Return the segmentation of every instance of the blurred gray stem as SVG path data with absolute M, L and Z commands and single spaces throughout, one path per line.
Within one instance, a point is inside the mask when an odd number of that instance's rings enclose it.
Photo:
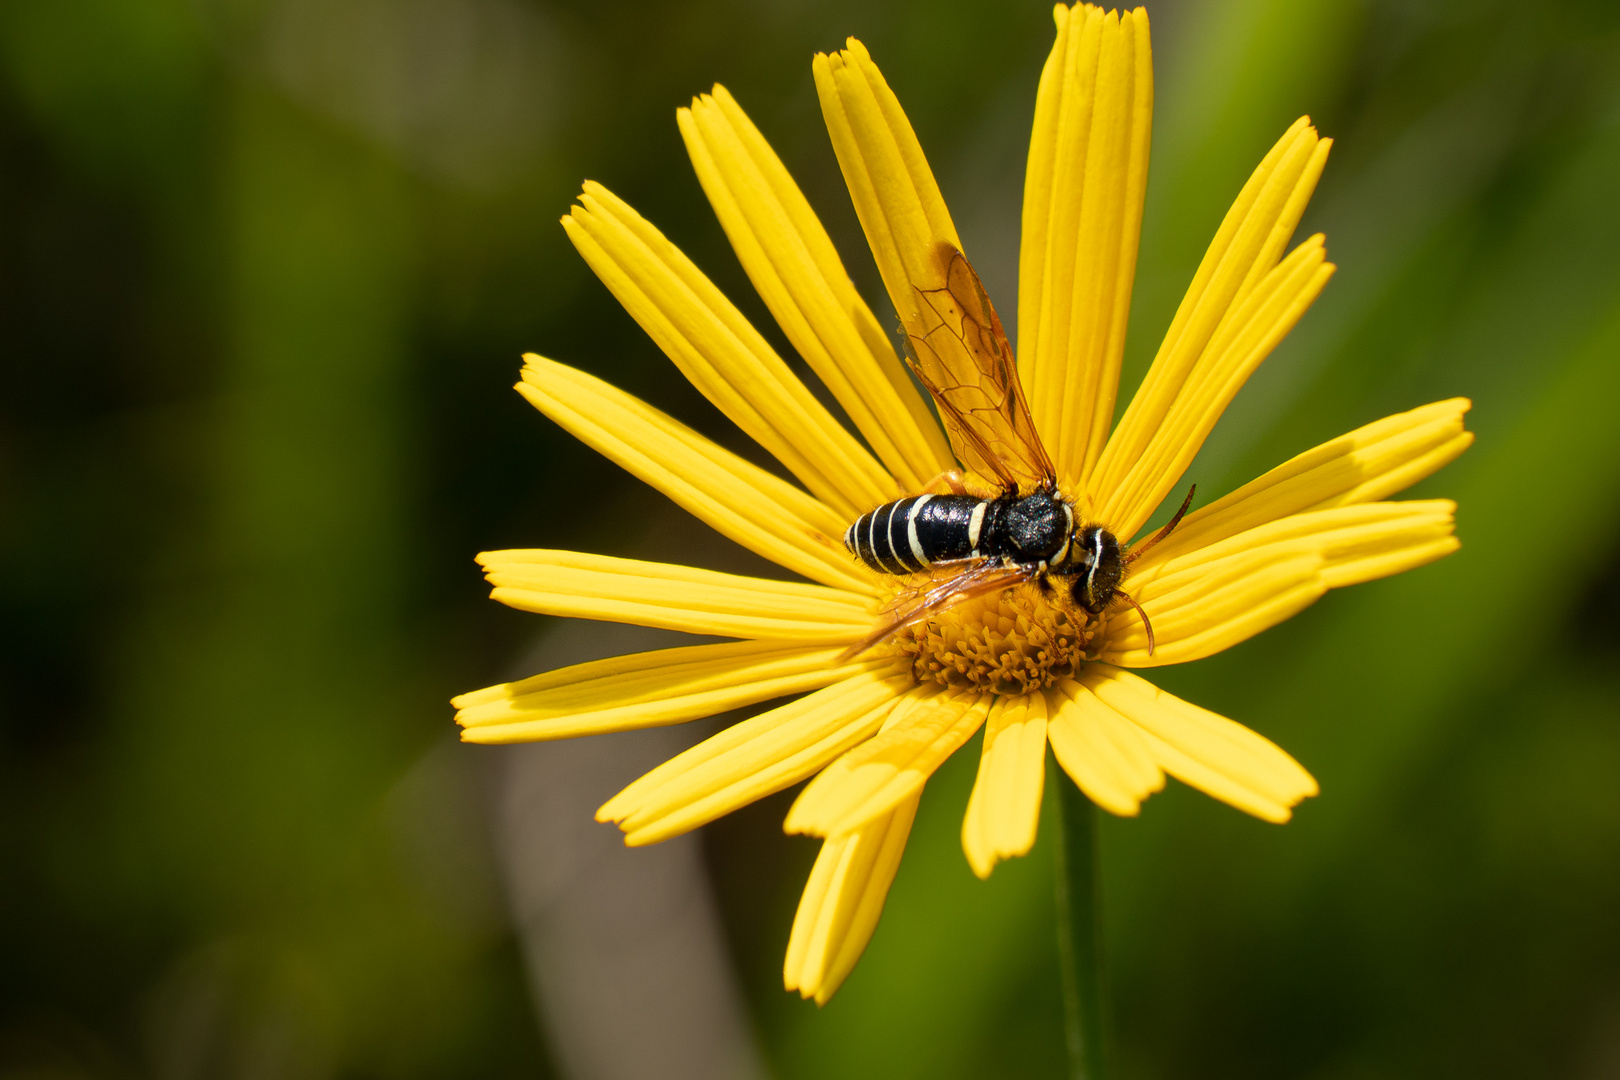
M 502 748 L 493 767 L 494 840 L 512 919 L 521 943 L 541 1022 L 559 1072 L 570 1080 L 751 1080 L 765 1076 L 736 983 L 697 836 L 687 835 L 648 848 L 626 849 L 617 828 L 594 821 L 594 810 L 624 784 L 708 734 L 709 725 L 680 726 Z M 644 649 L 690 643 L 678 635 L 617 624 L 561 621 L 522 666 L 525 674 Z

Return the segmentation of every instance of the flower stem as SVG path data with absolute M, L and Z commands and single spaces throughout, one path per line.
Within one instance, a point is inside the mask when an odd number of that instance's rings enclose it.
M 1052 779 L 1059 792 L 1060 820 L 1057 885 L 1058 938 L 1070 1080 L 1103 1080 L 1106 1076 L 1104 981 L 1101 950 L 1100 876 L 1097 808 L 1068 777 L 1054 767 Z

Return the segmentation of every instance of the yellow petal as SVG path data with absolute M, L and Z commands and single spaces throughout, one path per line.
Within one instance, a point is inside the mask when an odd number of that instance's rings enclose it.
M 829 413 L 720 291 L 662 234 L 601 185 L 587 181 L 580 202 L 562 222 L 577 249 L 632 316 L 709 400 L 786 466 L 821 500 L 848 517 L 899 495 L 899 487 L 876 460 Z
M 822 1005 L 831 997 L 853 967 L 871 937 L 899 864 L 920 799 L 920 792 L 901 801 L 892 811 L 841 837 L 825 841 L 812 870 L 794 920 L 784 966 L 784 988 Z
M 960 250 L 960 241 L 916 137 L 897 100 L 862 43 L 851 37 L 844 52 L 816 55 L 813 70 L 823 113 L 852 200 L 896 312 L 908 326 L 916 322 L 913 283 L 938 285 L 939 272 L 932 253 L 935 242 L 945 241 Z
M 839 647 L 821 648 L 771 641 L 742 641 L 666 649 L 580 664 L 458 696 L 453 701 L 465 741 L 483 743 L 538 741 L 680 723 L 774 698 L 817 689 L 878 666 L 874 663 L 838 663 Z
M 1457 549 L 1454 527 L 1455 504 L 1445 499 L 1345 506 L 1293 515 L 1246 531 L 1216 544 L 1159 561 L 1157 549 L 1145 557 L 1127 581 L 1127 590 L 1149 614 L 1158 646 L 1150 658 L 1145 630 L 1137 613 L 1117 608 L 1105 627 L 1100 655 L 1107 662 L 1133 667 L 1162 666 L 1212 655 L 1282 621 L 1318 598 L 1324 590 L 1360 583 L 1427 564 Z
M 1307 546 L 1320 554 L 1322 579 L 1329 589 L 1362 583 L 1427 564 L 1459 548 L 1454 534 L 1456 503 L 1450 500 L 1417 500 L 1348 506 L 1293 515 L 1257 528 L 1207 551 L 1231 550 L 1248 540 L 1278 550 Z
M 1105 704 L 1136 724 L 1160 767 L 1182 781 L 1255 816 L 1277 823 L 1290 819 L 1292 806 L 1319 791 L 1316 782 L 1299 764 L 1277 746 L 1246 727 L 1166 693 L 1134 674 L 1100 664 L 1088 665 L 1077 680 Z
M 1098 656 L 1107 662 L 1133 667 L 1163 666 L 1191 661 L 1221 652 L 1293 616 L 1319 598 L 1328 587 L 1321 574 L 1322 558 L 1308 542 L 1294 545 L 1264 546 L 1192 563 L 1169 571 L 1127 579 L 1127 591 L 1149 615 L 1156 639 L 1156 649 L 1150 656 L 1147 637 L 1140 615 L 1121 602 L 1116 602 L 1105 625 Z
M 1306 241 L 1274 268 L 1234 308 L 1209 341 L 1141 455 L 1098 506 L 1101 520 L 1117 523 L 1119 536 L 1133 536 L 1182 476 L 1225 409 L 1254 370 L 1292 328 L 1320 292 L 1335 269 L 1325 259 L 1320 234 Z
M 573 368 L 529 354 L 518 390 L 526 399 L 570 433 L 654 487 L 725 536 L 791 570 L 829 586 L 874 594 L 878 580 L 849 555 L 837 539 L 848 524 L 840 515 L 815 498 L 719 446 L 638 399 Z
M 804 789 L 783 824 L 787 832 L 831 836 L 843 834 L 894 808 L 900 801 L 918 791 L 939 765 L 970 738 L 984 720 L 994 695 L 971 692 L 938 693 L 934 687 L 915 687 L 908 695 L 910 710 L 879 734 L 832 763 Z
M 894 351 L 888 334 L 856 291 L 823 226 L 775 153 L 726 89 L 717 85 L 712 94 L 695 98 L 691 109 L 678 110 L 679 126 L 699 178 L 750 279 L 790 341 L 838 401 L 886 467 L 906 490 L 918 490 L 937 474 L 956 465 L 944 436 Z
M 980 766 L 963 823 L 962 844 L 970 866 L 978 877 L 987 879 L 998 860 L 1027 854 L 1036 838 L 1044 776 L 1047 718 L 1046 698 L 1038 693 L 1018 697 L 998 698 L 987 716 Z
M 1473 442 L 1474 435 L 1463 428 L 1463 417 L 1472 404 L 1466 398 L 1455 398 L 1384 418 L 1299 455 L 1225 497 L 1188 515 L 1171 535 L 1151 551 L 1148 561 L 1166 560 L 1193 549 L 1208 546 L 1256 526 L 1302 512 L 1382 500 L 1421 480 L 1456 458 Z
M 1324 166 L 1331 140 L 1321 140 L 1306 118 L 1301 118 L 1279 140 L 1249 179 L 1213 239 L 1147 375 L 1099 458 L 1087 487 L 1101 515 L 1122 537 L 1132 535 L 1154 507 L 1141 508 L 1156 488 L 1170 489 L 1180 476 L 1136 477 L 1130 491 L 1122 490 L 1155 439 L 1164 437 L 1161 429 L 1198 371 L 1222 360 L 1210 348 L 1233 350 L 1246 344 L 1257 357 L 1238 351 L 1227 358 L 1227 375 L 1258 363 L 1298 316 L 1331 271 L 1317 253 L 1299 255 L 1315 263 L 1311 273 L 1271 308 L 1246 303 L 1268 278 L 1273 294 L 1282 283 L 1271 276 Z M 1227 379 L 1204 377 L 1201 398 L 1220 391 Z M 1184 402 L 1182 413 L 1200 414 L 1199 402 Z M 1262 313 L 1271 321 L 1248 325 Z
M 1163 788 L 1164 775 L 1137 726 L 1109 706 L 1083 685 L 1070 681 L 1050 691 L 1055 707 L 1046 732 L 1059 765 L 1093 802 L 1116 814 L 1135 817 L 1144 798 Z
M 618 822 L 630 846 L 650 844 L 687 831 L 804 779 L 840 754 L 874 734 L 910 684 L 910 678 L 871 668 L 809 695 L 729 727 L 639 778 L 599 809 L 597 820 Z
M 1145 11 L 1120 13 L 1078 6 L 1055 8 L 1058 36 L 1040 80 L 1025 184 L 1018 315 L 1020 366 L 1038 430 L 1043 433 L 1063 482 L 1081 488 L 1103 447 L 1112 421 L 1132 290 L 1147 174 L 1153 95 L 1149 26 Z
M 850 643 L 870 630 L 873 603 L 869 597 L 823 586 L 783 582 L 658 563 L 547 549 L 519 549 L 481 553 L 477 557 L 493 587 L 492 598 L 516 608 L 542 614 L 604 620 L 730 637 L 779 639 L 785 641 Z

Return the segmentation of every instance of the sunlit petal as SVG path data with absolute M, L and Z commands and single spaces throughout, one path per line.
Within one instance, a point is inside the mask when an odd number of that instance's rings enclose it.
M 548 549 L 519 549 L 481 553 L 477 558 L 493 588 L 492 598 L 516 608 L 548 615 L 596 619 L 720 636 L 847 644 L 863 635 L 871 624 L 872 601 L 863 595 L 830 588 L 721 573 L 667 564 Z
M 986 718 L 980 766 L 962 825 L 962 844 L 971 869 L 981 878 L 987 878 L 998 861 L 1027 853 L 1035 842 L 1043 788 L 1047 721 L 1047 700 L 1041 692 L 1016 697 L 998 698 Z
M 496 743 L 549 740 L 685 722 L 778 697 L 816 689 L 879 666 L 876 662 L 838 663 L 840 649 L 770 641 L 740 641 L 665 649 L 579 664 L 461 695 L 453 700 L 465 742 Z
M 1253 528 L 1219 543 L 1161 561 L 1150 554 L 1131 579 L 1131 593 L 1152 620 L 1157 647 L 1150 657 L 1145 626 L 1134 611 L 1121 610 L 1109 619 L 1100 655 L 1105 661 L 1132 667 L 1161 666 L 1200 658 L 1226 649 L 1281 621 L 1315 601 L 1325 590 L 1365 582 L 1424 565 L 1456 550 L 1455 504 L 1445 499 L 1352 505 L 1294 515 Z
M 862 445 L 845 431 L 734 306 L 674 245 L 626 204 L 600 185 L 588 181 L 578 204 L 563 223 L 576 248 L 625 307 L 693 383 L 712 402 L 829 505 L 851 514 L 896 496 L 900 487 Z
M 1087 488 L 1100 515 L 1123 539 L 1132 536 L 1181 476 L 1174 462 L 1195 452 L 1164 433 L 1173 422 L 1177 439 L 1202 439 L 1238 386 L 1290 328 L 1323 285 L 1332 266 L 1323 262 L 1319 238 L 1300 246 L 1284 274 L 1274 273 L 1324 166 L 1331 140 L 1322 139 L 1303 117 L 1278 141 L 1249 179 L 1216 234 L 1145 379 L 1107 443 Z M 1153 467 L 1141 464 L 1152 449 Z
M 1216 798 L 1263 819 L 1276 822 L 1288 821 L 1294 804 L 1319 792 L 1315 780 L 1292 758 L 1273 743 L 1240 724 L 1186 702 L 1125 671 L 1100 664 L 1089 666 L 1077 680 L 1105 704 L 1138 726 L 1151 753 L 1166 772 Z
M 1059 765 L 1093 802 L 1115 814 L 1132 817 L 1138 813 L 1141 801 L 1164 786 L 1164 776 L 1139 727 L 1106 704 L 1082 683 L 1068 681 L 1048 693 L 1055 705 L 1046 733 Z
M 1018 318 L 1020 369 L 1036 420 L 1066 486 L 1082 488 L 1105 442 L 1112 421 L 1131 298 L 1147 173 L 1153 96 L 1149 27 L 1145 10 L 1105 14 L 1100 8 L 1057 6 L 1054 13 L 1059 31 L 1039 87 L 1024 192 Z
M 813 69 L 823 114 L 852 199 L 891 300 L 904 325 L 916 323 L 915 284 L 941 285 L 932 252 L 936 242 L 943 241 L 960 250 L 961 242 L 915 134 L 898 101 L 862 43 L 851 37 L 844 51 L 815 57 Z
M 668 496 L 722 534 L 789 569 L 829 586 L 871 593 L 879 587 L 875 579 L 853 561 L 837 539 L 847 522 L 835 511 L 803 491 L 744 460 L 641 401 L 585 373 L 530 354 L 518 389 L 525 398 L 566 430 Z
M 680 127 L 699 178 L 748 275 L 785 334 L 843 408 L 890 472 L 909 490 L 918 489 L 933 476 L 954 466 L 948 443 L 895 353 L 888 333 L 856 291 L 823 226 L 779 159 L 726 89 L 717 85 L 712 94 L 695 98 L 691 108 L 677 111 Z
M 1243 299 L 1237 301 L 1211 337 L 1133 464 L 1115 472 L 1110 488 L 1096 492 L 1098 518 L 1113 525 L 1121 537 L 1133 536 L 1164 498 L 1175 487 L 1235 394 L 1310 306 L 1333 273 L 1334 266 L 1326 261 L 1320 234 L 1299 245 L 1286 259 L 1268 271 Z
M 1473 442 L 1474 435 L 1463 428 L 1463 417 L 1472 404 L 1465 398 L 1455 398 L 1387 417 L 1309 450 L 1221 499 L 1189 514 L 1166 540 L 1153 548 L 1147 562 L 1164 561 L 1199 547 L 1207 547 L 1259 525 L 1302 512 L 1383 500 L 1424 478 L 1456 458 Z
M 874 735 L 910 685 L 887 671 L 867 670 L 785 705 L 735 724 L 665 763 L 634 782 L 599 809 L 597 820 L 618 822 L 631 846 L 654 843 L 687 831 L 804 779 L 844 752 Z
M 936 693 L 937 687 L 918 687 L 908 695 L 907 712 L 899 712 L 880 734 L 832 763 L 806 787 L 790 811 L 783 827 L 789 832 L 837 837 L 888 811 L 916 791 L 949 756 L 966 743 L 984 721 L 994 695 L 965 692 Z
M 921 796 L 920 791 L 854 831 L 825 841 L 814 865 L 795 916 L 784 966 L 784 987 L 824 1005 L 848 975 L 870 939 L 895 876 Z

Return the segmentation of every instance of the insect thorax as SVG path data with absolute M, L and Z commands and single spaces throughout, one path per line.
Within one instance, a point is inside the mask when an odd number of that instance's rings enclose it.
M 1057 568 L 1067 561 L 1070 537 L 1074 524 L 1073 512 L 1067 501 L 1053 493 L 1038 492 L 1022 498 L 1003 497 L 1004 509 L 999 519 L 998 540 L 1000 548 L 995 554 L 1019 563 L 1044 563 Z

